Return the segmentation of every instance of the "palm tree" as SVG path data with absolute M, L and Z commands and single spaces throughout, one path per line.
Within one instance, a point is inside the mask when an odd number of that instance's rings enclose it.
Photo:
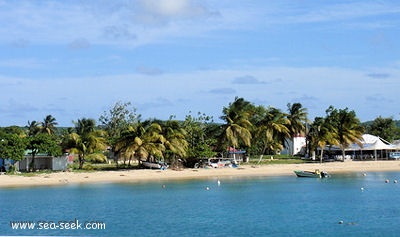
M 345 157 L 345 150 L 349 145 L 353 143 L 357 143 L 362 148 L 362 141 L 361 143 L 362 136 L 364 132 L 364 128 L 361 124 L 360 120 L 356 117 L 356 113 L 353 111 L 349 111 L 348 108 L 338 110 L 331 106 L 326 110 L 327 116 L 327 122 L 337 129 L 337 138 L 340 148 L 342 152 L 343 160 Z
M 250 102 L 246 101 L 242 98 L 236 97 L 234 102 L 229 104 L 229 106 L 223 108 L 223 116 L 220 118 L 225 121 L 222 138 L 227 141 L 229 145 L 232 145 L 234 149 L 242 144 L 249 147 L 251 146 L 251 140 L 252 136 L 250 130 L 252 125 L 249 119 L 250 117 L 250 112 L 253 107 Z M 236 163 L 235 153 L 234 159 Z
M 321 117 L 316 117 L 310 127 L 310 130 L 307 138 L 310 142 L 311 150 L 312 150 L 314 155 L 313 156 L 315 155 L 315 150 L 319 147 L 321 151 L 320 158 L 320 162 L 322 163 L 323 156 L 323 152 L 327 144 L 334 145 L 340 144 L 337 138 L 337 129 L 334 127 L 323 118 Z
M 287 105 L 288 111 L 287 118 L 289 122 L 288 128 L 290 132 L 290 138 L 293 140 L 296 136 L 305 132 L 305 123 L 307 123 L 307 109 L 302 107 L 301 103 L 296 103 L 292 104 L 288 103 Z M 292 154 L 294 152 L 290 151 L 291 155 Z
M 81 135 L 88 134 L 94 131 L 95 129 L 95 120 L 93 119 L 81 118 L 83 119 L 78 119 L 78 121 L 77 122 L 73 122 L 75 125 L 75 130 L 77 134 Z
M 154 157 L 162 158 L 165 150 L 165 146 L 164 145 L 165 139 L 161 133 L 162 129 L 158 123 L 147 120 L 149 121 L 139 122 L 134 126 L 129 126 L 128 129 L 122 132 L 121 136 L 116 143 L 116 151 L 121 153 L 127 156 L 136 158 L 140 161 L 145 160 L 154 159 Z
M 290 137 L 290 132 L 288 127 L 289 121 L 282 112 L 278 109 L 271 107 L 267 109 L 260 105 L 257 109 L 257 115 L 258 119 L 255 123 L 255 132 L 257 140 L 262 141 L 262 149 L 258 163 L 260 163 L 265 153 L 268 149 L 272 151 L 282 150 L 285 138 Z
M 70 133 L 67 137 L 64 145 L 68 148 L 70 148 L 70 152 L 73 153 L 78 154 L 79 165 L 79 169 L 82 169 L 85 161 L 85 156 L 96 151 L 102 151 L 106 149 L 105 133 L 104 131 L 95 129 L 95 121 L 92 119 L 88 119 L 84 118 L 79 120 L 75 124 L 75 132 Z
M 188 150 L 189 144 L 186 139 L 186 130 L 182 127 L 182 123 L 181 123 L 176 120 L 172 120 L 171 117 L 169 120 L 162 124 L 162 133 L 165 140 L 164 144 L 165 148 L 165 156 L 170 159 L 172 164 L 176 164 L 176 169 L 180 165 L 176 161 L 176 157 L 182 158 L 186 157 Z
M 44 120 L 41 124 L 41 133 L 45 133 L 51 135 L 53 135 L 55 132 L 55 126 L 58 125 L 55 118 L 51 115 L 47 115 Z
M 34 136 L 40 133 L 41 128 L 40 127 L 40 123 L 34 120 L 31 122 L 28 121 L 27 129 L 28 135 L 29 137 Z

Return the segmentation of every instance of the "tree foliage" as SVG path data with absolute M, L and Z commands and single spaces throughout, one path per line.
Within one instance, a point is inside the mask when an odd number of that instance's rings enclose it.
M 374 135 L 380 137 L 390 142 L 391 142 L 396 139 L 398 139 L 399 129 L 396 125 L 395 121 L 391 118 L 384 118 L 380 116 L 379 116 L 368 125 L 366 127 L 366 133 Z
M 212 117 L 200 112 L 198 112 L 196 117 L 190 114 L 185 117 L 183 124 L 183 128 L 186 132 L 186 140 L 188 144 L 187 157 L 189 159 L 205 157 L 212 157 L 216 155 L 216 152 L 211 148 L 216 147 L 216 137 L 213 133 L 218 126 L 214 126 Z
M 361 139 L 365 129 L 361 124 L 360 120 L 357 118 L 356 114 L 352 109 L 350 112 L 348 108 L 342 109 L 337 109 L 331 106 L 326 110 L 327 115 L 326 122 L 336 129 L 336 137 L 339 146 L 342 151 L 343 158 L 345 155 L 345 150 L 349 145 L 353 143 L 357 143 L 362 148 L 362 144 Z
M 31 155 L 30 169 L 33 170 L 35 166 L 35 159 L 36 155 L 40 153 L 51 156 L 58 156 L 62 154 L 61 148 L 58 143 L 54 136 L 48 134 L 42 133 L 40 133 L 33 136 L 30 136 L 26 137 L 26 142 L 27 146 L 26 147 L 29 151 Z
M 78 155 L 79 169 L 82 169 L 85 162 L 86 155 L 96 152 L 106 150 L 107 144 L 105 138 L 105 132 L 102 130 L 96 128 L 94 119 L 82 118 L 75 122 L 75 132 L 73 132 L 64 137 L 63 146 L 65 149 L 69 149 L 71 153 Z
M 221 123 L 214 122 L 212 117 L 199 113 L 195 116 L 188 114 L 183 122 L 172 117 L 165 121 L 150 119 L 141 122 L 141 117 L 129 103 L 117 102 L 109 111 L 105 111 L 99 118 L 100 126 L 96 126 L 96 120 L 84 118 L 79 119 L 75 122 L 73 128 L 65 128 L 61 134 L 56 132 L 57 121 L 53 116 L 47 115 L 41 123 L 33 119 L 24 129 L 14 126 L 1 129 L 0 134 L 7 143 L 7 147 L 3 143 L 1 152 L 2 156 L 12 156 L 16 159 L 20 159 L 21 147 L 25 144 L 27 149 L 31 150 L 33 157 L 40 152 L 51 154 L 59 152 L 55 147 L 62 148 L 78 155 L 79 167 L 82 168 L 86 157 L 91 154 L 101 154 L 107 149 L 111 149 L 117 156 L 122 158 L 153 161 L 157 159 L 178 160 L 189 160 L 194 158 L 211 157 L 226 150 L 229 146 L 239 149 L 246 149 L 249 153 L 258 155 L 279 153 L 283 149 L 289 147 L 287 141 L 295 136 L 305 134 L 310 150 L 315 151 L 331 145 L 339 145 L 344 155 L 344 149 L 352 143 L 359 142 L 364 130 L 354 111 L 347 109 L 337 109 L 331 106 L 326 110 L 326 117 L 316 117 L 312 123 L 308 122 L 306 109 L 299 103 L 287 103 L 287 113 L 271 106 L 266 107 L 262 105 L 256 106 L 243 98 L 235 97 L 233 101 L 222 109 Z M 399 129 L 393 119 L 379 117 L 367 126 L 367 132 L 391 141 L 400 137 Z M 16 136 L 3 135 L 12 134 Z
M 9 133 L 4 131 L 0 131 L 0 158 L 7 158 L 12 159 L 18 161 L 23 159 L 24 157 L 25 147 L 26 149 L 25 139 L 16 133 Z
M 223 108 L 223 116 L 220 118 L 225 121 L 222 137 L 222 141 L 225 141 L 228 146 L 238 147 L 241 145 L 248 147 L 252 146 L 251 145 L 251 141 L 252 135 L 250 130 L 253 126 L 250 121 L 251 110 L 252 111 L 254 107 L 250 102 L 245 100 L 241 98 L 236 97 L 235 100 L 226 107 Z

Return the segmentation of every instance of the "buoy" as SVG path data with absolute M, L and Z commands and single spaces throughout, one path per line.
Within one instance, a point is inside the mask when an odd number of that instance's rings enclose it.
M 210 189 L 207 185 L 206 190 L 210 190 Z
M 363 173 L 363 176 L 367 176 L 367 174 L 365 173 Z
M 389 183 L 390 182 L 387 178 L 385 181 L 385 183 Z
M 217 182 L 217 183 L 219 187 L 221 183 L 219 179 Z
M 344 223 L 343 220 L 341 220 L 337 223 L 339 224 L 343 224 Z
M 394 183 L 397 183 L 399 181 L 395 180 L 394 179 Z
M 162 188 L 166 188 L 166 185 L 164 184 L 163 183 Z
M 365 188 L 361 187 L 361 191 L 364 191 L 364 189 Z

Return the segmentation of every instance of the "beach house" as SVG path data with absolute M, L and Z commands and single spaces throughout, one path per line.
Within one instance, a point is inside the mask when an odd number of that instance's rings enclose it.
M 67 169 L 67 165 L 72 162 L 72 156 L 71 156 L 67 153 L 59 157 L 49 156 L 45 154 L 37 154 L 35 157 L 34 165 L 33 170 L 46 170 L 59 171 L 63 171 Z M 20 161 L 15 161 L 15 166 L 16 170 L 21 171 L 28 171 L 30 167 L 30 164 L 32 160 L 32 155 L 28 152 L 30 151 L 26 151 L 25 154 L 24 159 Z

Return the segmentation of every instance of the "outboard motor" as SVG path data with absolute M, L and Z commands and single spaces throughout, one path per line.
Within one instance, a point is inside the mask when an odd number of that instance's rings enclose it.
M 328 173 L 323 171 L 322 173 L 321 171 L 321 177 L 324 178 L 329 177 L 329 174 Z

